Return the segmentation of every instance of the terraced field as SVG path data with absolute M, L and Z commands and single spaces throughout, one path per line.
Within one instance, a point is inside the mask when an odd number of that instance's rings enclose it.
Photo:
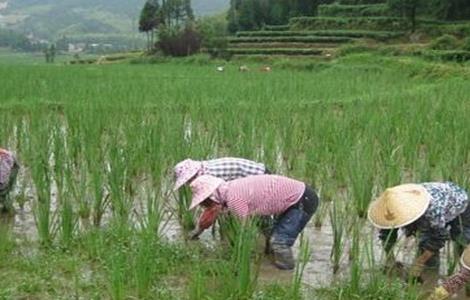
M 287 25 L 268 25 L 259 31 L 245 31 L 237 32 L 236 36 L 229 40 L 229 52 L 234 55 L 243 56 L 256 54 L 264 56 L 281 55 L 295 55 L 321 57 L 330 57 L 334 55 L 339 47 L 345 44 L 354 43 L 366 39 L 382 42 L 401 37 L 407 26 L 406 21 L 400 18 L 391 17 L 387 16 L 387 4 L 357 5 L 320 5 L 319 16 L 315 17 L 304 17 L 292 18 Z

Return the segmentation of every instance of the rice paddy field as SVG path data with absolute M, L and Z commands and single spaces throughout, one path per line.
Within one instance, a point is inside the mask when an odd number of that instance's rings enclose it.
M 408 57 L 393 58 L 370 54 L 355 54 L 326 63 L 312 64 L 306 69 L 273 67 L 273 72 L 238 72 L 238 62 L 230 62 L 223 72 L 216 72 L 216 64 L 174 61 L 157 64 L 62 65 L 0 63 L 0 145 L 15 151 L 22 166 L 14 193 L 16 215 L 2 218 L 0 228 L 0 299 L 402 299 L 420 299 L 435 283 L 435 278 L 422 285 L 415 285 L 382 273 L 383 255 L 376 233 L 365 218 L 369 202 L 387 187 L 401 183 L 441 180 L 452 180 L 470 191 L 470 65 L 432 63 Z M 186 210 L 190 195 L 188 189 L 176 194 L 171 191 L 174 164 L 184 158 L 205 159 L 222 156 L 238 156 L 263 162 L 274 172 L 303 180 L 315 187 L 321 197 L 321 205 L 295 246 L 297 265 L 295 272 L 278 271 L 262 253 L 262 238 L 254 226 L 228 222 L 224 229 L 205 233 L 199 241 L 188 241 L 188 232 L 193 229 L 195 216 Z M 441 253 L 442 261 L 439 277 L 447 275 L 458 263 L 449 246 Z M 413 253 L 413 247 L 401 239 L 399 257 L 407 265 L 413 258 L 402 253 Z

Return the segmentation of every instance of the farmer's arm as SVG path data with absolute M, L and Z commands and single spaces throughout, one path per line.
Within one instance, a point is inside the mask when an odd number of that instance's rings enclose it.
M 443 281 L 443 283 L 435 289 L 428 299 L 429 300 L 442 300 L 450 298 L 454 294 L 461 290 L 464 286 L 470 282 L 470 270 L 463 267 L 461 267 L 460 271 Z
M 439 228 L 434 228 L 429 226 L 421 228 L 419 232 L 420 234 L 419 248 L 424 251 L 415 259 L 413 264 L 410 269 L 409 273 L 409 277 L 414 278 L 419 278 L 426 263 L 430 259 L 439 252 L 440 249 L 444 246 L 447 239 L 447 230 Z
M 215 222 L 222 209 L 222 205 L 217 204 L 207 208 L 206 208 L 199 218 L 196 229 L 191 235 L 191 239 L 196 239 L 203 231 L 212 226 Z

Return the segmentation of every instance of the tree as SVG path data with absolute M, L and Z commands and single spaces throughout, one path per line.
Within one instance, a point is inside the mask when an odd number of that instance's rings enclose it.
M 238 20 L 240 29 L 243 30 L 252 30 L 256 29 L 255 13 L 254 0 L 243 0 L 240 7 L 239 12 L 239 18 Z
M 145 32 L 147 36 L 147 47 L 149 51 L 154 43 L 154 32 L 161 22 L 159 18 L 159 13 L 158 13 L 160 9 L 159 5 L 158 0 L 147 0 L 141 12 L 139 23 L 139 32 Z
M 426 8 L 427 4 L 426 0 L 389 0 L 388 2 L 391 10 L 397 12 L 401 16 L 406 18 L 410 21 L 411 25 L 411 29 L 413 32 L 416 28 L 416 22 L 418 11 Z
M 194 14 L 192 9 L 190 0 L 162 0 L 161 14 L 167 26 L 179 26 L 183 23 L 194 20 Z

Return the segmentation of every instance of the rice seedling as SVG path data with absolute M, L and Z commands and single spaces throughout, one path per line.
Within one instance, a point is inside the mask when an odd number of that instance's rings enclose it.
M 185 232 L 193 229 L 195 218 L 188 208 L 191 195 L 186 187 L 176 195 L 171 194 L 173 164 L 185 158 L 204 159 L 220 156 L 240 156 L 264 162 L 271 171 L 307 181 L 318 190 L 323 201 L 315 215 L 314 224 L 327 232 L 331 225 L 333 245 L 330 254 L 334 273 L 338 273 L 349 244 L 350 266 L 333 285 L 315 293 L 315 297 L 325 299 L 417 299 L 419 289 L 381 274 L 377 238 L 368 235 L 369 229 L 363 219 L 372 196 L 379 190 L 405 181 L 450 180 L 469 187 L 469 102 L 470 88 L 459 66 L 446 67 L 450 77 L 440 77 L 440 67 L 410 58 L 395 60 L 375 55 L 362 54 L 339 58 L 333 63 L 273 61 L 271 74 L 233 72 L 238 62 L 226 64 L 226 73 L 216 73 L 211 61 L 196 65 L 188 60 L 171 61 L 157 65 L 61 66 L 1 66 L 0 145 L 15 150 L 22 165 L 17 187 L 20 192 L 19 230 L 27 232 L 16 237 L 17 242 L 0 234 L 0 268 L 7 270 L 13 279 L 0 280 L 0 291 L 8 291 L 4 298 L 21 298 L 25 289 L 32 298 L 56 298 L 69 288 L 82 298 L 105 297 L 118 299 L 171 297 L 175 299 L 231 299 L 310 298 L 304 291 L 303 276 L 316 277 L 317 260 L 307 266 L 309 244 L 302 239 L 297 269 L 287 287 L 266 287 L 258 281 L 261 260 L 255 251 L 256 229 L 240 225 L 237 219 L 220 219 L 221 242 L 214 240 L 221 253 L 208 247 L 202 254 L 192 242 L 182 243 L 162 230 L 166 222 L 178 220 Z M 53 253 L 55 246 L 71 249 L 82 267 L 63 272 Z M 25 271 L 32 261 L 48 261 L 42 266 L 46 270 Z M 36 228 L 22 219 L 31 206 Z M 51 282 L 51 289 L 42 288 L 37 282 Z M 35 235 L 48 248 L 36 247 Z M 457 261 L 449 259 L 449 271 Z M 90 220 L 94 226 L 80 226 Z M 289 69 L 294 65 L 303 71 Z M 330 224 L 324 224 L 328 213 Z
M 293 277 L 291 289 L 291 295 L 292 299 L 302 299 L 302 280 L 305 268 L 310 259 L 311 251 L 309 245 L 308 239 L 305 238 L 304 233 L 302 233 L 300 239 L 300 251 L 297 259 L 295 271 Z
M 343 214 L 342 209 L 338 201 L 337 200 L 333 202 L 332 207 L 330 211 L 330 221 L 333 233 L 333 246 L 331 251 L 330 258 L 333 263 L 333 273 L 336 274 L 340 268 L 340 264 L 344 249 L 344 230 L 345 230 Z

